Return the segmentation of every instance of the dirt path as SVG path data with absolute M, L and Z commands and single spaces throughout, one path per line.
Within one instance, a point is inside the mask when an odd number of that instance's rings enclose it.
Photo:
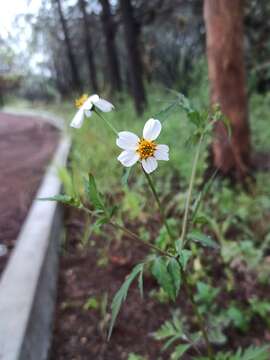
M 56 129 L 38 118 L 30 116 L 22 116 L 0 113 L 0 219 L 0 244 L 7 246 L 8 252 L 6 256 L 0 256 L 0 274 L 4 266 L 12 248 L 13 248 L 21 226 L 27 214 L 28 209 L 34 197 L 40 183 L 43 174 L 51 158 L 57 143 L 58 134 Z

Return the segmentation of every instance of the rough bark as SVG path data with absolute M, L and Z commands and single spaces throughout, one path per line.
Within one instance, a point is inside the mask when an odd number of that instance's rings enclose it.
M 76 90 L 81 91 L 82 87 L 79 75 L 77 68 L 75 59 L 74 55 L 72 51 L 72 47 L 69 35 L 68 29 L 65 18 L 64 17 L 61 4 L 61 0 L 55 0 L 57 4 L 57 8 L 64 35 L 64 39 L 66 47 L 67 55 L 70 67 L 72 80 L 73 85 Z
M 90 25 L 87 14 L 85 0 L 79 0 L 79 4 L 83 19 L 84 40 L 85 44 L 85 48 L 88 65 L 90 79 L 90 83 L 94 92 L 98 92 L 97 76 L 96 75 L 97 73 L 95 64 L 94 60 L 93 51 L 92 40 L 90 32 Z
M 242 179 L 248 174 L 250 166 L 250 134 L 248 122 L 248 110 L 245 79 L 245 69 L 243 49 L 243 0 L 204 0 L 204 18 L 206 26 L 207 44 L 208 66 L 211 94 L 211 104 L 220 104 L 222 112 L 229 118 L 231 124 L 232 134 L 230 139 L 223 123 L 218 123 L 215 130 L 215 138 L 213 144 L 214 165 L 227 175 L 231 175 L 238 179 Z
M 119 68 L 119 64 L 115 42 L 115 36 L 116 32 L 115 29 L 115 25 L 113 21 L 110 6 L 109 0 L 100 0 L 102 7 L 102 11 L 101 18 L 103 27 L 103 31 L 105 39 L 106 50 L 107 62 L 109 73 L 111 88 L 114 91 L 121 91 L 122 86 L 120 72 Z
M 133 14 L 133 10 L 132 5 L 130 0 L 120 0 L 120 5 L 124 30 L 124 34 L 127 51 L 128 68 L 131 82 L 131 88 L 136 110 L 138 114 L 142 113 L 146 104 L 146 98 L 144 86 L 143 81 L 143 70 L 141 56 L 139 48 L 139 29 L 135 21 Z

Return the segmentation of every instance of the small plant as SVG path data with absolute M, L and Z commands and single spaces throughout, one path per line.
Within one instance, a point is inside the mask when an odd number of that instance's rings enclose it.
M 157 170 L 159 161 L 169 161 L 171 153 L 176 151 L 165 144 L 159 144 L 155 141 L 161 134 L 164 122 L 152 117 L 145 123 L 141 138 L 129 131 L 119 131 L 100 113 L 112 111 L 113 105 L 95 95 L 91 97 L 84 96 L 78 102 L 79 109 L 70 126 L 80 127 L 85 116 L 95 114 L 108 125 L 116 139 L 116 144 L 122 151 L 117 159 L 126 168 L 122 181 L 125 191 L 128 178 L 142 176 L 141 185 L 148 186 L 157 206 L 151 208 L 151 215 L 160 219 L 160 227 L 158 235 L 153 239 L 150 233 L 147 237 L 140 236 L 140 231 L 136 232 L 126 227 L 123 219 L 119 219 L 119 209 L 128 213 L 127 208 L 134 205 L 132 218 L 136 217 L 141 209 L 137 199 L 143 197 L 140 191 L 140 197 L 130 194 L 124 202 L 124 209 L 121 205 L 121 200 L 114 205 L 111 198 L 104 196 L 99 190 L 94 175 L 90 172 L 84 183 L 84 199 L 75 191 L 46 199 L 61 202 L 85 212 L 91 218 L 95 228 L 100 228 L 105 224 L 118 232 L 122 232 L 127 238 L 150 250 L 145 260 L 135 266 L 115 295 L 111 305 L 111 321 L 108 334 L 109 340 L 122 305 L 126 301 L 131 284 L 136 281 L 141 295 L 143 298 L 143 278 L 145 270 L 150 272 L 170 301 L 175 303 L 180 293 L 187 297 L 193 313 L 191 324 L 179 318 L 179 312 L 173 315 L 172 321 L 167 321 L 154 335 L 156 339 L 166 341 L 163 349 L 167 349 L 175 344 L 170 360 L 180 359 L 190 348 L 197 353 L 205 350 L 208 359 L 232 360 L 265 359 L 267 347 L 255 348 L 251 347 L 245 350 L 240 349 L 235 353 L 215 353 L 212 343 L 217 343 L 217 328 L 219 337 L 219 343 L 223 343 L 221 323 L 208 314 L 216 311 L 216 299 L 220 290 L 202 281 L 197 281 L 194 286 L 192 279 L 198 265 L 201 267 L 200 257 L 205 249 L 210 252 L 223 249 L 226 242 L 223 231 L 219 234 L 213 215 L 202 211 L 203 205 L 212 187 L 216 173 L 201 187 L 200 191 L 196 191 L 196 177 L 201 158 L 216 122 L 223 122 L 230 133 L 227 120 L 216 105 L 211 111 L 197 111 L 183 95 L 177 94 L 176 98 L 160 113 L 163 118 L 170 109 L 181 108 L 185 113 L 192 130 L 187 142 L 194 154 L 191 173 L 185 198 L 181 200 L 181 206 L 184 206 L 182 218 L 170 218 L 154 182 L 152 173 Z M 228 318 L 237 326 L 245 328 L 239 309 L 231 307 L 228 311 Z M 215 241 L 201 224 L 210 224 L 213 218 L 212 225 L 216 226 L 219 244 Z M 243 243 L 237 253 L 242 252 L 248 256 L 254 256 L 254 249 L 247 243 Z M 92 298 L 86 305 L 91 308 L 96 305 Z M 113 161 L 113 155 L 107 153 L 107 161 Z M 130 354 L 129 359 L 138 359 L 138 355 Z M 261 312 L 269 311 L 262 305 Z M 146 196 L 145 203 L 150 200 Z M 194 267 L 190 266 L 194 260 Z M 131 173 L 132 167 L 136 168 Z

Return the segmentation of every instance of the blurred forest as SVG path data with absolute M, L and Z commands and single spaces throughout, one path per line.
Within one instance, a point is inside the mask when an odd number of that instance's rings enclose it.
M 132 88 L 138 92 L 136 106 L 140 108 L 147 100 L 145 84 L 158 83 L 165 87 L 174 88 L 187 95 L 192 83 L 197 83 L 201 71 L 193 72 L 198 68 L 200 60 L 205 58 L 205 28 L 203 18 L 203 0 L 153 0 L 149 1 L 137 0 L 76 0 L 42 0 L 38 14 L 21 14 L 15 19 L 14 30 L 7 39 L 0 39 L 1 43 L 1 86 L 30 99 L 53 99 L 59 96 L 70 96 L 72 92 L 90 88 L 94 92 L 108 90 L 113 91 L 128 91 L 132 93 Z M 270 43 L 268 34 L 270 30 L 270 4 L 266 1 L 250 0 L 245 2 L 243 9 L 244 14 L 244 37 L 245 59 L 249 76 L 248 79 L 249 91 L 256 90 L 264 92 L 270 89 Z M 25 31 L 29 31 L 30 26 L 32 35 L 26 46 L 20 48 L 20 38 Z M 37 58 L 36 65 L 32 66 L 33 55 Z
M 219 104 L 224 114 L 230 119 L 233 130 L 232 145 L 226 139 L 227 135 L 224 127 L 216 128 L 219 135 L 213 145 L 215 165 L 227 173 L 234 172 L 238 179 L 243 178 L 248 172 L 251 165 L 250 154 L 250 137 L 248 123 L 248 95 L 255 92 L 266 93 L 270 87 L 270 43 L 268 34 L 270 30 L 270 3 L 266 1 L 251 0 L 247 1 L 199 0 L 153 0 L 149 1 L 137 0 L 40 0 L 40 6 L 37 13 L 20 14 L 14 20 L 14 30 L 5 38 L 1 38 L 0 92 L 2 104 L 7 95 L 19 96 L 32 101 L 38 100 L 53 101 L 71 97 L 83 92 L 102 93 L 113 99 L 121 99 L 121 94 L 131 94 L 137 114 L 142 114 L 147 105 L 147 97 L 154 87 L 176 90 L 188 96 L 194 88 L 202 86 L 204 94 L 207 87 L 207 59 L 210 84 L 210 96 L 212 104 Z

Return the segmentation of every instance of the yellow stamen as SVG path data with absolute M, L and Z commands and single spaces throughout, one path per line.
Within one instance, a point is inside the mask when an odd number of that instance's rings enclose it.
M 82 105 L 83 107 L 83 105 L 88 98 L 90 96 L 87 94 L 83 94 L 81 97 L 75 100 L 75 105 L 77 108 L 81 108 Z
M 140 139 L 137 150 L 136 150 L 139 155 L 141 160 L 146 159 L 149 157 L 153 156 L 157 146 L 156 143 L 150 140 L 148 140 L 141 138 L 143 139 Z

